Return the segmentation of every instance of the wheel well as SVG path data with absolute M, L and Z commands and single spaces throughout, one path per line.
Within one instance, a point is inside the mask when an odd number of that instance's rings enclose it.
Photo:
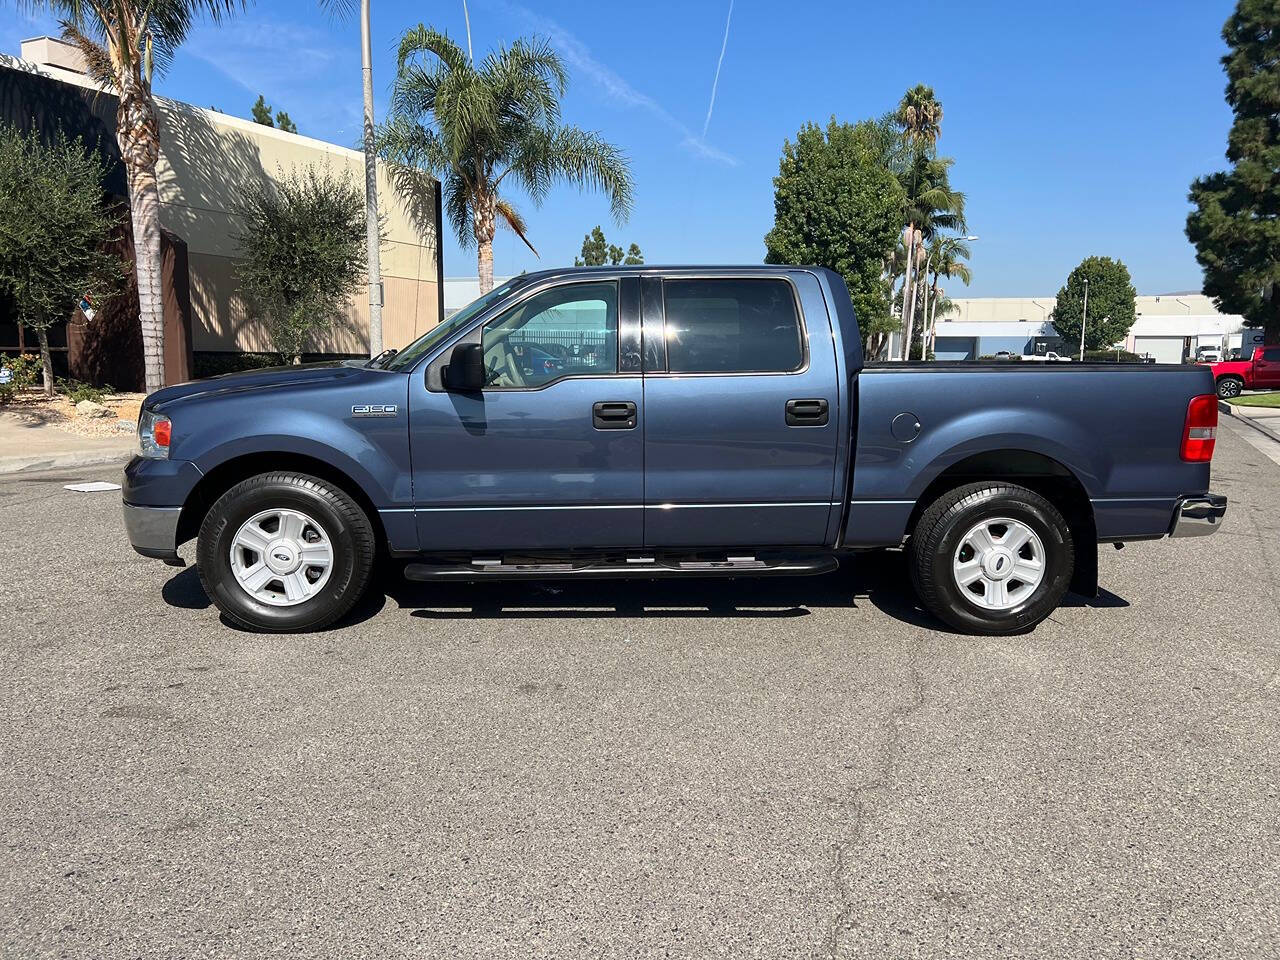
M 1218 383 L 1224 380 L 1234 380 L 1238 381 L 1243 385 L 1245 381 L 1243 377 L 1239 374 L 1233 373 L 1225 373 L 1217 376 L 1214 383 Z
M 302 454 L 273 452 L 244 455 L 222 463 L 203 476 L 187 499 L 179 518 L 177 541 L 179 545 L 196 537 L 207 512 L 222 494 L 241 481 L 262 473 L 275 472 L 297 472 L 325 480 L 339 487 L 364 510 L 374 528 L 379 551 L 385 550 L 386 535 L 376 508 L 358 483 L 345 473 L 331 464 Z
M 1075 547 L 1076 564 L 1071 585 L 1073 592 L 1092 597 L 1097 594 L 1097 534 L 1092 504 L 1084 487 L 1070 469 L 1049 456 L 1025 450 L 998 450 L 975 454 L 950 466 L 931 482 L 917 500 L 908 524 L 908 530 L 913 532 L 920 515 L 932 503 L 948 491 L 969 483 L 993 480 L 1006 480 L 1029 488 L 1043 496 L 1061 512 L 1069 527 Z

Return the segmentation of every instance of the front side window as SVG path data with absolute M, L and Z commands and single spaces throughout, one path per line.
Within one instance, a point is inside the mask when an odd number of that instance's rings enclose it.
M 1272 349 L 1268 349 L 1263 352 L 1263 360 L 1267 362 L 1280 362 L 1280 348 L 1274 348 Z
M 791 285 L 782 279 L 671 279 L 664 283 L 665 316 L 668 369 L 673 373 L 775 373 L 796 371 L 803 366 L 804 354 L 800 322 Z
M 618 339 L 618 289 L 616 280 L 558 286 L 546 290 L 511 308 L 485 326 L 482 339 L 488 387 L 498 389 L 533 389 L 567 376 L 604 375 L 617 373 Z

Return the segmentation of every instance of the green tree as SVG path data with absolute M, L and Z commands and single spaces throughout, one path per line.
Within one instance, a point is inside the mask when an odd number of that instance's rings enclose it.
M 1065 285 L 1059 290 L 1051 320 L 1058 335 L 1062 337 L 1068 353 L 1074 353 L 1080 342 L 1081 325 L 1084 314 L 1085 280 L 1088 280 L 1088 313 L 1084 341 L 1087 351 L 1109 347 L 1125 338 L 1136 319 L 1136 293 L 1127 268 L 1121 261 L 1107 257 L 1091 256 L 1082 261 L 1069 275 Z
M 607 243 L 601 226 L 597 225 L 589 234 L 585 235 L 580 255 L 574 262 L 574 266 L 631 265 L 640 265 L 644 263 L 643 255 L 637 243 L 631 243 L 625 252 L 620 246 Z
M 67 321 L 81 298 L 87 295 L 99 306 L 118 290 L 124 277 L 125 263 L 107 251 L 105 244 L 122 225 L 120 212 L 106 208 L 103 186 L 104 166 L 99 156 L 87 152 L 79 140 L 69 141 L 60 132 L 46 145 L 33 133 L 25 137 L 13 126 L 0 126 L 0 285 L 13 299 L 20 323 L 36 331 L 40 348 L 45 393 L 52 396 L 54 383 L 48 332 L 53 325 Z
M 538 206 L 552 185 L 561 181 L 608 194 L 615 219 L 620 222 L 630 214 L 633 183 L 626 155 L 597 134 L 560 123 L 560 102 L 568 80 L 563 62 L 545 39 L 519 40 L 490 54 L 477 66 L 449 37 L 420 24 L 401 38 L 390 118 L 379 138 L 383 156 L 402 169 L 431 171 L 441 177 L 445 210 L 462 244 L 476 243 L 481 292 L 489 292 L 493 283 L 493 237 L 499 221 L 514 231 L 535 254 L 523 218 L 502 192 L 508 183 L 519 187 Z
M 266 103 L 263 95 L 260 94 L 251 109 L 252 119 L 257 123 L 270 127 L 274 127 L 272 108 Z
M 1204 291 L 1224 311 L 1242 314 L 1250 323 L 1265 327 L 1267 343 L 1280 342 L 1280 167 L 1280 45 L 1280 4 L 1274 0 L 1241 0 L 1221 31 L 1229 52 L 1221 59 L 1227 75 L 1226 99 L 1235 115 L 1225 152 L 1232 169 L 1195 180 L 1188 196 L 1195 209 L 1188 217 L 1186 231 L 1204 271 Z
M 844 278 L 854 302 L 864 340 L 893 328 L 887 291 L 881 279 L 882 263 L 891 256 L 901 225 L 900 215 L 905 201 L 904 191 L 886 163 L 888 146 L 884 127 L 870 120 L 852 125 L 831 119 L 825 130 L 812 123 L 804 124 L 793 141 L 785 141 L 778 174 L 775 178 L 775 223 L 765 238 L 767 263 L 812 264 L 832 268 Z
M 347 176 L 335 177 L 330 171 L 308 167 L 301 173 L 294 172 L 281 176 L 278 182 L 260 181 L 249 185 L 237 211 L 245 224 L 238 238 L 244 260 L 237 271 L 243 293 L 266 322 L 276 350 L 289 361 L 298 363 L 310 337 L 328 329 L 343 314 L 348 298 L 357 290 L 366 268 L 364 195 Z
M 275 124 L 276 128 L 284 132 L 295 134 L 299 131 L 287 112 L 282 111 L 278 111 L 275 118 Z
M 244 6 L 244 0 L 17 0 L 21 7 L 48 10 L 61 19 L 64 38 L 77 45 L 85 56 L 90 75 L 117 94 L 116 134 L 127 177 L 146 384 L 148 392 L 161 388 L 164 378 L 163 321 L 159 197 L 156 164 L 160 149 L 159 128 L 152 86 L 155 69 L 167 66 L 197 17 L 203 14 L 215 21 Z

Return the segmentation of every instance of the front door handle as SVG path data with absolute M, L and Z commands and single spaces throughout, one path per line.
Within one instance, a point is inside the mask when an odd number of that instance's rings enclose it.
M 820 398 L 811 399 L 794 399 L 786 401 L 785 410 L 786 424 L 790 426 L 822 426 L 828 423 L 829 413 L 828 400 Z
M 592 410 L 594 428 L 602 430 L 612 430 L 635 429 L 637 422 L 637 405 L 633 402 L 598 402 L 593 404 Z

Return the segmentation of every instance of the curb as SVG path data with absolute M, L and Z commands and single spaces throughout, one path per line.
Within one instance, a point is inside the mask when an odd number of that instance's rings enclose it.
M 71 453 L 26 457 L 8 457 L 0 458 L 0 476 L 22 473 L 31 473 L 83 467 L 126 463 L 135 454 L 132 449 L 118 451 L 96 451 L 92 453 Z
M 1219 413 L 1225 413 L 1239 422 L 1243 422 L 1262 433 L 1273 441 L 1280 442 L 1280 433 L 1248 416 L 1237 412 L 1234 406 L 1224 401 L 1218 400 Z

